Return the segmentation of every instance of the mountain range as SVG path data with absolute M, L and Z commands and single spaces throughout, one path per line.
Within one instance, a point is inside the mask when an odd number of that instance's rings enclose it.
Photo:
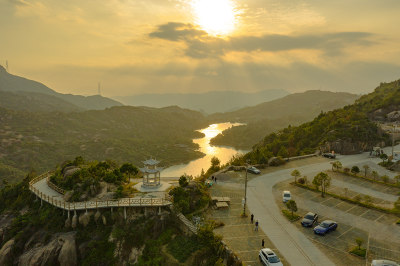
M 233 91 L 215 91 L 204 93 L 178 93 L 156 94 L 144 94 L 128 96 L 114 97 L 127 105 L 158 107 L 164 107 L 174 105 L 184 108 L 200 111 L 206 114 L 209 114 L 219 112 L 227 112 L 239 109 L 248 106 L 252 106 L 264 102 L 280 98 L 289 94 L 286 90 L 266 90 L 252 93 Z
M 32 104 L 32 111 L 68 111 L 95 110 L 100 110 L 114 106 L 122 106 L 121 103 L 112 99 L 104 97 L 100 95 L 86 96 L 59 93 L 39 82 L 31 80 L 8 73 L 4 67 L 0 65 L 0 91 L 1 95 L 0 106 L 5 107 L 12 107 L 17 109 L 26 110 L 30 109 Z M 29 102 L 28 106 L 24 103 Z

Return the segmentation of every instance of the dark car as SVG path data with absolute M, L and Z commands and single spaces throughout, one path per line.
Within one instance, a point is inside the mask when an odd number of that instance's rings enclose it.
M 314 223 L 317 223 L 318 219 L 318 215 L 311 212 L 310 212 L 306 214 L 301 222 L 301 224 L 305 227 L 310 227 L 314 225 Z
M 251 167 L 250 167 L 246 170 L 249 172 L 255 174 L 259 174 L 262 172 L 260 170 L 253 166 Z
M 336 155 L 332 153 L 323 153 L 323 156 L 327 158 L 334 159 L 336 158 Z
M 338 225 L 337 224 L 335 221 L 330 220 L 326 220 L 324 221 L 314 228 L 314 232 L 315 234 L 324 235 L 329 232 L 332 231 L 336 230 Z

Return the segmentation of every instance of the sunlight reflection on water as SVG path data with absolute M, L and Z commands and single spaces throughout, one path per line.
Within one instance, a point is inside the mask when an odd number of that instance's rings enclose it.
M 196 160 L 192 161 L 187 164 L 175 165 L 165 169 L 161 173 L 161 177 L 178 177 L 185 173 L 189 175 L 195 176 L 200 174 L 203 168 L 205 172 L 210 166 L 211 157 L 216 156 L 221 162 L 223 164 L 229 161 L 233 155 L 240 154 L 248 152 L 244 150 L 237 150 L 231 147 L 211 146 L 209 141 L 216 136 L 224 130 L 229 128 L 233 126 L 238 126 L 242 124 L 238 123 L 220 123 L 218 124 L 213 124 L 206 128 L 199 131 L 205 134 L 205 137 L 193 140 L 193 142 L 198 144 L 200 146 L 199 151 L 200 151 L 206 154 L 205 156 Z

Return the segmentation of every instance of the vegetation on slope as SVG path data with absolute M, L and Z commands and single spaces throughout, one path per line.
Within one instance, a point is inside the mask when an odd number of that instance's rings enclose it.
M 217 121 L 227 121 L 242 122 L 248 124 L 244 126 L 234 127 L 226 130 L 221 134 L 212 139 L 211 143 L 214 145 L 226 145 L 244 149 L 249 149 L 266 135 L 289 125 L 298 125 L 303 122 L 309 121 L 322 111 L 326 112 L 353 103 L 359 96 L 350 93 L 319 91 L 308 91 L 303 93 L 295 93 L 274 101 L 267 102 L 251 107 L 244 108 L 236 111 L 222 114 L 215 114 L 210 116 L 209 119 L 213 119 Z
M 370 119 L 371 113 L 380 108 L 392 109 L 399 108 L 400 104 L 400 82 L 396 81 L 389 83 L 383 83 L 371 93 L 360 98 L 355 104 L 346 106 L 343 108 L 328 112 L 322 112 L 313 120 L 296 127 L 290 126 L 275 133 L 269 134 L 260 142 L 254 146 L 252 151 L 244 156 L 244 159 L 249 159 L 254 163 L 264 162 L 273 156 L 293 156 L 313 153 L 322 145 L 327 142 L 344 141 L 351 143 L 362 143 L 364 147 L 370 147 L 375 145 L 381 141 L 388 141 L 388 136 L 381 131 L 375 122 Z
M 81 155 L 89 160 L 96 160 L 101 161 L 112 158 L 118 162 L 130 161 L 141 167 L 141 162 L 151 156 L 161 159 L 163 166 L 190 161 L 201 156 L 200 152 L 195 151 L 197 145 L 193 144 L 192 139 L 202 135 L 194 130 L 206 125 L 203 115 L 198 112 L 172 107 L 158 109 L 143 107 L 114 107 L 100 111 L 87 111 L 79 113 L 35 113 L 20 111 L 14 111 L 0 108 L 0 136 L 2 140 L 0 144 L 0 164 L 26 172 L 33 169 L 39 172 L 46 171 L 58 163 Z M 0 176 L 0 179 L 4 179 L 8 176 Z

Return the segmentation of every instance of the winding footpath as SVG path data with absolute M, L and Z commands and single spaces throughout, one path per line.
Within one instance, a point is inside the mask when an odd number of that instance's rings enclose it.
M 325 162 L 313 164 L 281 170 L 274 172 L 262 175 L 250 181 L 248 185 L 248 197 L 247 201 L 249 209 L 257 218 L 264 232 L 270 239 L 291 265 L 301 266 L 306 265 L 334 265 L 334 263 L 322 252 L 302 233 L 282 215 L 280 209 L 275 202 L 273 187 L 275 184 L 292 178 L 290 174 L 294 169 L 298 169 L 301 173 L 310 177 L 316 175 L 317 173 L 331 168 L 330 159 Z M 376 236 L 384 230 L 373 229 L 373 226 L 378 226 L 365 219 L 343 212 L 334 217 L 339 222 L 353 220 L 351 224 L 363 227 L 367 230 L 371 229 L 371 233 Z M 343 165 L 352 165 L 361 164 L 368 162 L 378 163 L 380 160 L 376 158 L 369 158 L 368 153 L 361 153 L 363 154 L 344 156 L 338 156 L 337 160 L 341 161 Z M 304 206 L 310 206 L 311 209 L 316 208 L 322 215 L 330 211 L 326 206 L 320 206 L 316 203 L 303 200 Z M 385 235 L 390 232 L 391 226 L 384 229 Z M 400 237 L 400 232 L 395 233 Z

